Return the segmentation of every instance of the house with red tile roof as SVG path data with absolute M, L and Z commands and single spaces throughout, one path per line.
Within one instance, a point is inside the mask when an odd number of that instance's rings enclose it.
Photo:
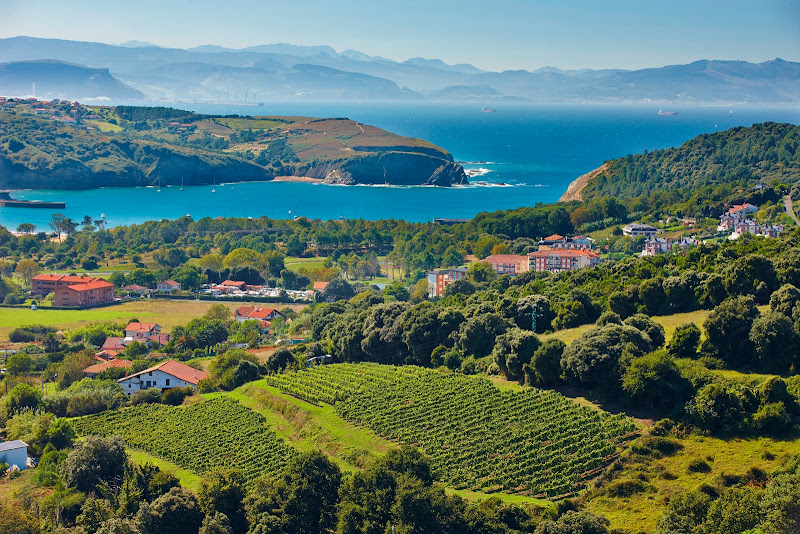
M 528 254 L 530 265 L 530 270 L 537 271 L 545 271 L 558 272 L 571 270 L 586 267 L 593 267 L 599 264 L 600 256 L 596 253 L 586 250 L 564 249 L 550 249 L 546 250 L 541 250 Z
M 207 373 L 174 360 L 167 360 L 152 367 L 118 380 L 118 382 L 128 396 L 140 390 L 145 389 L 156 388 L 163 391 L 177 387 L 188 387 L 197 388 L 199 381 L 207 378 Z
M 329 282 L 322 281 L 318 281 L 313 283 L 313 290 L 316 291 L 324 291 L 329 283 Z
M 224 287 L 227 287 L 244 291 L 247 286 L 245 282 L 241 281 L 225 280 L 220 285 Z
M 130 322 L 125 328 L 125 336 L 138 340 L 142 340 L 152 336 L 161 334 L 161 326 L 155 323 L 150 323 Z
M 181 284 L 173 280 L 165 280 L 158 283 L 157 286 L 157 290 L 163 292 L 170 292 L 174 290 L 181 290 Z
M 83 374 L 88 378 L 94 379 L 99 374 L 108 369 L 115 368 L 130 368 L 132 365 L 132 361 L 121 359 L 111 359 L 88 367 L 83 370 Z
M 283 316 L 278 310 L 271 308 L 263 308 L 252 306 L 240 306 L 234 312 L 234 317 L 237 321 L 242 322 L 249 320 L 253 320 L 270 321 L 277 318 L 282 318 Z
M 96 277 L 72 275 L 64 275 L 51 273 L 49 274 L 38 274 L 32 278 L 32 293 L 43 296 L 53 293 L 58 287 L 66 287 L 72 285 L 83 284 L 92 282 L 103 281 L 102 279 Z

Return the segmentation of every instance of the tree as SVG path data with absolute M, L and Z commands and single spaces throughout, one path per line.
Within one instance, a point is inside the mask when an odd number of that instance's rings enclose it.
M 620 365 L 621 358 L 625 355 L 634 357 L 642 355 L 650 351 L 652 346 L 649 337 L 641 331 L 629 325 L 620 325 L 611 324 L 590 330 L 566 348 L 561 359 L 561 365 L 566 377 L 586 386 L 600 385 L 613 387 L 617 386 L 623 370 Z
M 776 475 L 766 487 L 761 501 L 761 510 L 763 519 L 761 525 L 766 532 L 786 533 L 795 532 L 800 532 L 800 473 L 788 474 Z
M 709 347 L 715 352 L 717 356 L 735 367 L 750 362 L 753 354 L 753 346 L 749 339 L 749 335 L 753 322 L 759 313 L 754 300 L 751 296 L 739 296 L 729 298 L 724 301 L 712 311 L 704 324 Z
M 669 354 L 674 358 L 695 358 L 697 355 L 697 350 L 699 346 L 701 337 L 701 330 L 693 323 L 687 323 L 677 327 L 667 348 Z
M 478 358 L 486 356 L 492 352 L 497 337 L 505 333 L 508 327 L 508 323 L 501 317 L 494 313 L 484 313 L 471 318 L 462 324 L 458 337 L 458 346 L 460 350 L 466 354 L 471 354 Z
M 800 289 L 791 284 L 785 284 L 771 295 L 769 303 L 771 311 L 781 313 L 787 317 L 791 318 L 794 310 L 798 303 L 800 303 Z
M 717 534 L 740 533 L 753 528 L 760 522 L 761 516 L 759 508 L 759 492 L 749 487 L 731 488 L 727 490 L 718 498 L 710 504 L 708 514 L 702 525 L 704 533 Z
M 18 503 L 4 500 L 0 500 L 0 532 L 7 534 L 41 534 L 41 528 L 39 520 L 25 509 Z
M 534 353 L 541 344 L 537 336 L 532 332 L 515 328 L 511 328 L 505 333 L 497 337 L 493 351 L 494 360 L 500 369 L 508 378 L 517 380 L 522 377 L 523 365 L 531 363 Z
M 225 305 L 221 303 L 215 303 L 210 306 L 202 316 L 204 320 L 217 320 L 226 322 L 230 322 L 232 319 L 232 313 L 230 309 Z
M 204 515 L 196 497 L 191 491 L 181 488 L 172 488 L 165 494 L 157 498 L 150 504 L 141 504 L 136 519 L 139 534 L 189 534 L 197 533 L 201 527 Z
M 651 350 L 654 350 L 663 346 L 665 342 L 665 332 L 663 327 L 648 316 L 643 314 L 636 314 L 624 320 L 623 324 L 632 326 L 647 334 L 651 341 Z
M 635 401 L 644 403 L 652 407 L 659 407 L 682 406 L 691 394 L 691 385 L 681 374 L 673 359 L 667 354 L 666 350 L 660 350 L 632 360 L 623 377 L 622 389 Z
M 313 451 L 299 455 L 292 459 L 277 480 L 262 479 L 257 482 L 256 490 L 248 497 L 246 505 L 251 524 L 251 532 L 263 533 L 312 534 L 332 531 L 336 525 L 336 512 L 342 475 L 338 467 L 319 451 Z
M 531 361 L 530 366 L 533 370 L 536 383 L 542 385 L 551 385 L 556 383 L 560 380 L 561 370 L 561 359 L 566 346 L 564 342 L 558 339 L 548 339 L 536 350 Z
M 723 275 L 726 291 L 732 295 L 752 295 L 758 303 L 766 303 L 778 285 L 777 275 L 772 260 L 761 255 L 755 254 L 750 254 L 736 260 L 728 267 Z
M 36 388 L 26 383 L 22 383 L 15 386 L 10 392 L 6 400 L 6 410 L 8 417 L 27 409 L 34 410 L 43 406 L 41 392 Z
M 753 322 L 749 335 L 749 340 L 752 344 L 754 350 L 755 362 L 762 371 L 780 374 L 788 374 L 797 360 L 798 335 L 795 331 L 792 321 L 785 315 L 779 312 L 772 312 L 756 318 Z
M 490 264 L 483 262 L 474 262 L 469 265 L 467 276 L 471 281 L 477 284 L 485 282 L 489 282 L 497 278 L 497 274 Z
M 397 282 L 384 288 L 382 292 L 385 295 L 394 297 L 396 300 L 405 302 L 409 301 L 411 295 L 408 290 L 403 284 Z M 425 280 L 426 285 L 428 280 Z
M 212 515 L 208 515 L 204 518 L 198 534 L 233 534 L 228 519 L 224 514 L 215 511 Z
M 247 494 L 245 486 L 246 481 L 242 472 L 237 469 L 215 469 L 205 477 L 200 486 L 197 493 L 198 502 L 206 515 L 210 517 L 216 512 L 224 514 L 227 520 L 230 529 L 233 534 L 245 534 L 248 526 L 244 506 L 244 500 Z
M 701 491 L 694 491 L 678 494 L 671 498 L 664 513 L 658 520 L 656 534 L 692 533 L 697 526 L 701 524 L 706 517 L 711 500 L 709 495 Z
M 584 511 L 579 512 L 570 510 L 556 520 L 545 520 L 540 523 L 535 530 L 535 534 L 608 534 L 608 529 L 609 521 L 603 517 Z
M 31 223 L 22 223 L 17 226 L 16 230 L 19 234 L 20 233 L 30 234 L 34 232 L 37 226 Z
M 28 354 L 20 352 L 9 357 L 6 363 L 6 367 L 9 374 L 16 376 L 26 374 L 30 372 L 33 366 L 33 362 L 31 358 Z
M 23 279 L 25 286 L 30 286 L 33 277 L 37 275 L 40 271 L 40 267 L 38 263 L 30 259 L 26 259 L 20 261 L 17 265 L 15 272 Z
M 66 484 L 86 493 L 94 491 L 97 485 L 102 483 L 117 484 L 121 483 L 124 472 L 124 468 L 128 461 L 124 443 L 120 437 L 103 438 L 95 436 L 89 436 L 75 447 L 65 460 L 62 469 Z
M 329 282 L 322 294 L 323 300 L 339 300 L 343 299 L 347 300 L 356 295 L 351 285 L 345 280 L 341 278 L 337 278 Z

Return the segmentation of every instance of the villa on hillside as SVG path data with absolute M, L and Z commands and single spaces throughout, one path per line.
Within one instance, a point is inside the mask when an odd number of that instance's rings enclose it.
M 593 245 L 593 239 L 588 237 L 579 235 L 570 237 L 566 237 L 556 234 L 554 234 L 538 241 L 539 250 L 561 249 L 570 250 L 574 249 L 581 250 L 591 250 Z
M 657 235 L 660 231 L 654 227 L 649 225 L 636 223 L 632 223 L 627 225 L 623 227 L 623 235 L 634 237 L 642 236 L 646 236 L 648 237 Z
M 190 387 L 197 389 L 199 381 L 207 378 L 207 373 L 174 360 L 167 360 L 149 368 L 121 379 L 117 381 L 127 395 L 131 395 L 140 390 L 145 389 L 156 388 L 163 391 L 177 387 Z
M 751 204 L 734 205 L 722 215 L 720 217 L 720 223 L 717 229 L 720 232 L 734 230 L 728 239 L 733 240 L 746 233 L 771 238 L 777 237 L 785 228 L 781 225 L 775 225 L 763 224 L 753 219 L 748 218 L 748 216 L 756 213 L 759 208 Z

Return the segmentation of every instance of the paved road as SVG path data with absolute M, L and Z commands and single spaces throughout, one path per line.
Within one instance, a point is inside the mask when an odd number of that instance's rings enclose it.
M 792 200 L 790 195 L 787 195 L 784 199 L 784 203 L 787 214 L 794 220 L 796 224 L 800 226 L 800 221 L 793 211 Z

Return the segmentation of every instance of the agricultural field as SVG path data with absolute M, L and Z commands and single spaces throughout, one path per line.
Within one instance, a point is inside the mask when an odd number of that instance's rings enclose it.
M 0 308 L 0 342 L 8 339 L 9 332 L 13 329 L 25 325 L 38 324 L 57 327 L 62 329 L 78 327 L 95 322 L 109 321 L 114 322 L 126 322 L 131 319 L 135 318 L 141 321 L 153 321 L 161 325 L 165 332 L 169 332 L 175 325 L 184 325 L 193 319 L 202 315 L 216 302 L 212 301 L 155 299 L 140 299 L 117 305 L 99 308 L 80 310 L 54 310 L 43 308 L 34 311 L 29 308 Z M 295 310 L 303 309 L 306 305 L 277 303 L 273 305 L 279 308 L 289 307 Z M 220 302 L 232 310 L 239 306 L 248 305 L 244 302 Z
M 277 474 L 297 452 L 272 431 L 264 417 L 230 398 L 220 397 L 182 407 L 174 407 L 157 404 L 144 404 L 75 419 L 72 424 L 79 435 L 122 436 L 128 447 L 139 450 L 201 475 L 214 468 L 222 466 L 240 468 L 250 483 L 262 474 Z
M 516 391 L 499 389 L 488 380 L 414 367 L 395 367 L 372 364 L 338 364 L 270 377 L 268 383 L 286 393 L 318 405 L 332 404 L 341 418 L 371 430 L 382 437 L 418 447 L 429 456 L 441 480 L 456 489 L 486 493 L 501 492 L 522 494 L 539 498 L 571 495 L 601 471 L 635 433 L 636 428 L 632 420 L 577 405 L 557 393 L 531 388 Z

